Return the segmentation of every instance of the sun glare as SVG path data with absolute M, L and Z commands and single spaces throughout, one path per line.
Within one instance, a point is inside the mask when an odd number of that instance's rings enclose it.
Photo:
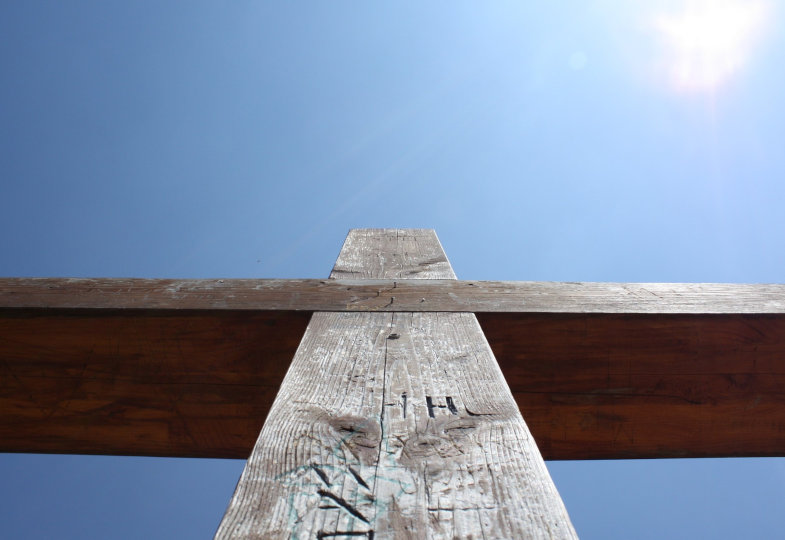
M 677 90 L 696 92 L 712 91 L 730 79 L 747 61 L 767 19 L 768 5 L 762 0 L 702 0 L 685 2 L 680 12 L 660 15 L 655 18 L 655 27 L 662 39 L 664 47 L 661 66 L 670 85 Z

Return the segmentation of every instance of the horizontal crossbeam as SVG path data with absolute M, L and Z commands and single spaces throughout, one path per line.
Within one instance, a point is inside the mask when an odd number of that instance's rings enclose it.
M 545 459 L 587 459 L 785 455 L 785 318 L 782 285 L 675 285 L 563 284 L 445 281 L 414 284 L 407 280 L 358 283 L 342 280 L 213 280 L 212 290 L 207 281 L 3 279 L 0 290 L 0 451 L 151 455 L 247 458 L 313 311 L 396 310 L 474 311 Z
M 0 278 L 0 308 L 234 310 L 279 311 L 349 311 L 571 313 L 660 314 L 740 314 L 785 313 L 785 285 L 686 283 L 580 283 L 496 281 L 419 280 L 224 279 L 177 280 L 171 279 L 74 279 L 52 278 Z

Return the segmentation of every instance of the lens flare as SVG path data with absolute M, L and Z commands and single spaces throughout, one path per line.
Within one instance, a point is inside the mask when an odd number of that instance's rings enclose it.
M 670 86 L 677 90 L 697 92 L 714 90 L 727 81 L 746 64 L 763 30 L 770 10 L 768 4 L 763 1 L 721 0 L 687 1 L 679 13 L 663 14 L 655 17 L 654 26 L 662 40 L 663 50 L 660 64 Z

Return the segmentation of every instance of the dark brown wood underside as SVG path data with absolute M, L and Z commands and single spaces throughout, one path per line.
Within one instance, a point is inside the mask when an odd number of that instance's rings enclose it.
M 0 451 L 240 458 L 248 457 L 310 316 L 306 311 L 0 309 Z M 545 459 L 592 459 L 785 455 L 785 314 L 641 314 L 477 313 L 480 323 Z

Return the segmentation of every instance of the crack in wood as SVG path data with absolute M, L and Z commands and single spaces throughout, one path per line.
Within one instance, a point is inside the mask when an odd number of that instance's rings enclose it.
M 359 484 L 365 488 L 370 489 L 368 485 L 363 479 L 357 471 L 349 465 L 347 463 L 347 467 L 349 471 L 355 479 L 357 482 Z
M 331 485 L 329 479 L 324 471 L 319 468 L 316 464 L 312 464 L 311 467 L 312 469 L 317 475 L 323 481 L 326 486 L 330 487 Z
M 321 531 L 317 532 L 317 539 L 340 537 L 342 536 L 347 537 L 353 537 L 364 536 L 370 540 L 374 540 L 374 530 L 360 532 L 362 531 L 343 531 L 329 532 Z
M 369 520 L 364 516 L 355 508 L 343 498 L 323 489 L 316 490 L 320 496 L 330 498 L 352 515 L 359 519 L 367 524 L 369 523 Z

